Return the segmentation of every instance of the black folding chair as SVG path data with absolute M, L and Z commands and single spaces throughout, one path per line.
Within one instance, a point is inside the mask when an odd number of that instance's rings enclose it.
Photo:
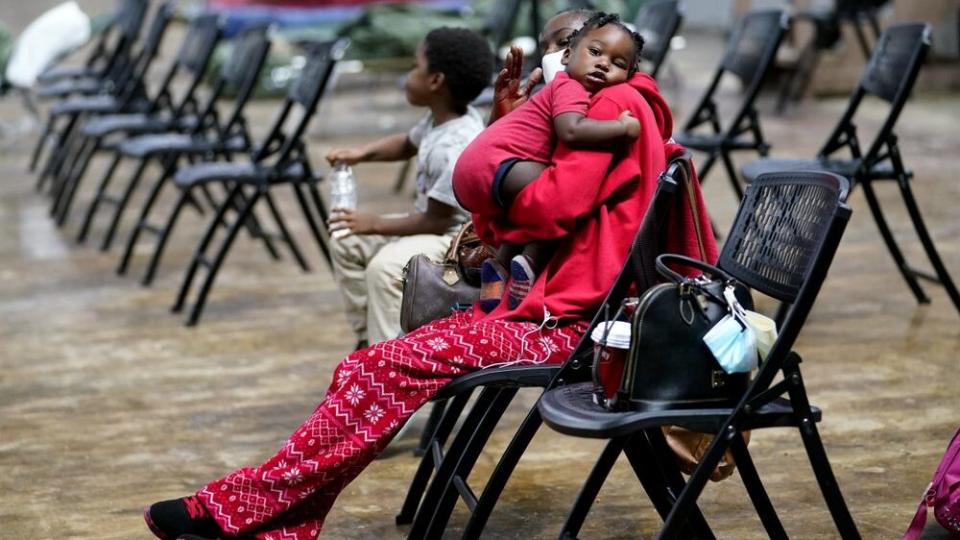
M 253 147 L 244 110 L 256 86 L 270 46 L 266 26 L 248 27 L 237 39 L 229 58 L 225 63 L 197 127 L 188 133 L 169 133 L 138 136 L 122 142 L 116 149 L 117 155 L 141 160 L 141 164 L 155 158 L 161 162 L 163 172 L 156 179 L 141 209 L 137 222 L 131 232 L 116 272 L 121 275 L 126 273 L 135 246 L 141 233 L 148 232 L 157 236 L 157 243 L 142 281 L 142 285 L 149 285 L 154 277 L 164 249 L 182 208 L 189 203 L 199 209 L 199 203 L 193 200 L 190 191 L 184 191 L 162 227 L 149 223 L 150 213 L 163 189 L 178 169 L 178 163 L 185 157 L 190 165 L 197 159 L 208 161 L 223 159 L 230 160 L 234 154 L 252 151 Z M 220 123 L 216 103 L 228 89 L 236 95 L 233 108 L 226 121 Z M 263 241 L 270 255 L 275 258 L 279 256 L 270 238 L 262 234 L 256 221 L 252 218 L 248 223 L 248 230 Z M 214 209 L 218 205 L 204 183 L 199 188 Z M 134 176 L 128 183 L 127 192 L 135 189 L 138 176 Z M 118 222 L 122 206 L 116 206 L 113 222 Z M 84 228 L 96 210 L 92 204 Z M 142 173 L 142 166 L 136 169 Z
M 815 158 L 806 160 L 784 159 L 763 159 L 747 164 L 742 171 L 746 182 L 752 181 L 763 173 L 790 170 L 826 170 L 847 177 L 852 189 L 861 184 L 869 207 L 883 239 L 899 271 L 919 303 L 924 304 L 931 301 L 918 282 L 918 278 L 942 285 L 960 312 L 960 293 L 943 263 L 923 220 L 910 186 L 913 172 L 904 167 L 894 127 L 909 96 L 930 46 L 931 27 L 923 23 L 907 23 L 890 27 L 884 31 L 842 117 Z M 896 181 L 916 232 L 935 271 L 935 276 L 916 269 L 907 262 L 888 225 L 873 187 L 874 181 Z M 869 96 L 889 103 L 889 113 L 865 153 L 858 137 L 854 119 L 861 102 Z M 835 154 L 845 149 L 850 152 L 850 158 L 844 159 Z
M 396 517 L 397 524 L 412 524 L 409 538 L 440 538 L 459 496 L 464 501 L 471 514 L 463 538 L 479 538 L 493 509 L 515 466 L 540 426 L 539 412 L 533 407 L 521 425 L 479 497 L 470 488 L 467 479 L 484 446 L 502 415 L 520 387 L 550 388 L 560 380 L 582 380 L 588 377 L 592 351 L 590 331 L 609 316 L 633 288 L 644 290 L 657 282 L 653 261 L 662 248 L 662 228 L 672 207 L 680 202 L 678 192 L 690 183 L 690 158 L 686 155 L 673 161 L 661 177 L 657 191 L 645 215 L 624 267 L 580 342 L 563 365 L 514 367 L 487 369 L 458 378 L 442 390 L 433 401 L 446 407 L 410 486 L 401 511 Z M 444 447 L 473 392 L 479 388 L 480 393 L 452 441 Z
M 682 131 L 674 134 L 675 140 L 687 148 L 707 153 L 706 159 L 698 169 L 701 181 L 705 178 L 718 158 L 722 160 L 732 186 L 739 198 L 743 193 L 730 153 L 737 151 L 755 151 L 766 157 L 770 147 L 763 137 L 758 114 L 754 104 L 765 75 L 773 63 L 778 48 L 789 22 L 787 14 L 783 10 L 751 11 L 739 21 L 728 43 L 726 50 L 712 81 Z M 731 122 L 723 128 L 715 97 L 726 72 L 735 75 L 743 85 L 742 97 Z M 711 132 L 693 131 L 705 125 L 709 126 Z
M 214 50 L 221 36 L 217 14 L 201 15 L 193 20 L 176 58 L 168 70 L 156 95 L 142 112 L 129 112 L 121 114 L 90 115 L 77 127 L 62 151 L 62 165 L 57 169 L 58 173 L 52 211 L 59 225 L 65 223 L 74 196 L 90 162 L 97 153 L 114 145 L 108 139 L 118 137 L 122 140 L 127 136 L 175 129 L 180 131 L 193 129 L 200 121 L 198 116 L 202 109 L 197 93 Z M 101 185 L 109 181 L 115 171 L 119 161 L 115 153 L 115 158 L 105 171 Z M 175 94 L 181 85 L 185 87 L 178 99 Z M 103 249 L 109 248 L 110 240 L 104 242 Z M 77 240 L 84 240 L 85 232 Z
M 633 21 L 636 31 L 643 37 L 645 42 L 641 55 L 642 67 L 651 77 L 656 78 L 671 48 L 671 41 L 678 31 L 681 25 L 683 16 L 680 10 L 678 0 L 655 0 L 644 4 Z
M 52 84 L 69 83 L 68 75 L 86 73 L 88 68 L 99 79 L 97 84 L 102 93 L 96 97 L 86 97 L 82 102 L 92 104 L 108 101 L 109 96 L 120 95 L 122 105 L 131 107 L 137 104 L 136 99 L 141 97 L 131 89 L 127 95 L 131 63 L 130 50 L 138 35 L 148 7 L 147 0 L 122 0 L 115 22 L 118 35 L 114 51 L 104 65 L 102 73 L 96 65 L 100 54 L 94 54 L 93 66 L 79 69 L 66 68 L 52 72 L 48 78 Z M 35 171 L 45 146 L 51 145 L 50 155 L 54 155 L 54 149 L 60 146 L 75 124 L 77 115 L 58 108 L 70 108 L 62 105 L 62 101 L 54 106 L 32 152 L 28 168 L 30 172 Z M 66 126 L 56 130 L 57 119 L 63 116 L 69 116 Z M 38 190 L 42 185 L 45 175 L 41 175 Z
M 33 93 L 38 97 L 47 99 L 64 97 L 73 93 L 89 94 L 107 90 L 115 81 L 115 75 L 127 68 L 133 59 L 132 49 L 138 37 L 149 6 L 147 0 L 120 0 L 116 10 L 100 36 L 94 49 L 82 66 L 54 66 L 39 75 Z
M 278 116 L 265 140 L 252 154 L 249 163 L 204 163 L 180 170 L 175 177 L 175 184 L 184 192 L 205 184 L 227 182 L 231 189 L 221 204 L 197 247 L 171 311 L 178 312 L 184 308 L 198 269 L 202 266 L 208 270 L 186 321 L 188 327 L 197 324 L 217 274 L 239 230 L 253 213 L 257 203 L 263 200 L 279 230 L 278 239 L 285 243 L 302 269 L 308 272 L 309 266 L 290 233 L 270 192 L 272 186 L 290 184 L 301 210 L 327 263 L 331 264 L 326 235 L 327 212 L 317 187 L 320 177 L 314 173 L 308 159 L 304 138 L 307 125 L 315 113 L 322 95 L 330 83 L 335 65 L 349 44 L 347 39 L 313 45 L 300 78 L 291 87 Z M 237 214 L 211 258 L 208 253 L 217 231 L 231 209 Z M 317 212 L 319 220 L 312 213 Z
M 830 467 L 816 424 L 822 412 L 810 405 L 799 368 L 800 358 L 792 349 L 825 278 L 851 212 L 842 201 L 848 185 L 844 178 L 824 171 L 765 174 L 748 187 L 731 232 L 720 255 L 718 267 L 751 288 L 787 305 L 786 315 L 776 341 L 738 405 L 732 408 L 674 408 L 612 412 L 594 404 L 592 382 L 567 385 L 547 392 L 537 404 L 545 422 L 555 430 L 571 436 L 610 439 L 610 443 L 592 471 L 563 527 L 562 537 L 575 537 L 618 454 L 624 452 L 665 523 L 657 539 L 689 538 L 689 532 L 683 531 L 689 517 L 700 518 L 695 502 L 726 450 L 731 450 L 741 477 L 769 538 L 788 538 L 755 468 L 742 435 L 744 431 L 776 427 L 792 427 L 798 429 L 822 493 L 842 539 L 860 538 Z M 714 435 L 712 443 L 685 485 L 672 454 L 660 430 L 664 426 L 676 426 Z M 783 379 L 773 383 L 778 373 Z

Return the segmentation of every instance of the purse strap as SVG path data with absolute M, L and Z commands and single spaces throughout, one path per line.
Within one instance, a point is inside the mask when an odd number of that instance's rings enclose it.
M 443 260 L 443 264 L 456 264 L 458 259 L 457 255 L 459 248 L 465 237 L 474 234 L 474 226 L 472 221 L 467 221 L 460 229 L 452 241 L 445 254 Z
M 670 262 L 684 266 L 698 269 L 713 278 L 731 282 L 734 278 L 724 271 L 713 265 L 684 255 L 676 254 L 660 254 L 656 260 L 656 267 L 658 272 L 665 278 L 677 284 L 685 282 L 688 278 L 668 267 L 666 263 Z
M 707 258 L 701 225 L 699 209 L 696 198 L 693 184 L 692 171 L 688 171 L 685 175 L 683 184 L 687 195 L 693 219 L 694 230 L 696 236 L 701 260 L 706 262 Z

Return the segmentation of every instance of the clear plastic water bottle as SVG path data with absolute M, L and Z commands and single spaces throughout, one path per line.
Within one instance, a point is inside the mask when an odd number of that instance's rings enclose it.
M 343 162 L 337 162 L 329 175 L 330 189 L 330 199 L 331 217 L 337 214 L 337 209 L 355 210 L 357 205 L 357 190 L 355 177 L 351 167 Z M 338 238 L 348 234 L 348 230 L 342 229 L 333 232 L 332 237 Z
M 355 177 L 351 167 L 343 162 L 339 162 L 335 166 L 330 175 L 330 205 L 331 209 L 342 209 L 355 210 L 357 205 L 357 193 Z

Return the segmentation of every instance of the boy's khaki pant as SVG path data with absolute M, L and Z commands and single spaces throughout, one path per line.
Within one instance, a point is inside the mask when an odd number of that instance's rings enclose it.
M 330 241 L 335 277 L 344 297 L 347 317 L 359 340 L 367 340 L 372 344 L 397 337 L 400 333 L 400 310 L 402 294 L 402 270 L 412 256 L 422 253 L 434 260 L 441 260 L 455 235 L 421 235 L 408 236 L 351 235 Z

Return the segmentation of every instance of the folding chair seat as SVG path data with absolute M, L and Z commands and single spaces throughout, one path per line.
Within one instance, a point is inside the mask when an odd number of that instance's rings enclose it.
M 593 383 L 571 384 L 548 391 L 537 404 L 544 422 L 561 434 L 610 440 L 586 481 L 564 525 L 560 537 L 576 537 L 593 502 L 620 453 L 625 453 L 644 489 L 665 522 L 656 538 L 713 537 L 695 503 L 726 450 L 731 450 L 744 484 L 765 530 L 771 538 L 788 538 L 757 473 L 742 435 L 744 431 L 778 427 L 797 428 L 840 537 L 853 540 L 860 537 L 830 467 L 816 424 L 823 414 L 810 405 L 800 371 L 800 357 L 792 348 L 820 289 L 851 213 L 841 198 L 848 188 L 844 177 L 824 172 L 785 172 L 761 176 L 749 186 L 716 266 L 747 286 L 786 305 L 779 336 L 737 406 L 686 408 L 689 404 L 612 412 L 593 403 Z M 714 435 L 712 443 L 685 484 L 660 428 L 665 426 L 676 426 Z
M 230 57 L 223 67 L 205 108 L 194 128 L 185 133 L 168 133 L 144 135 L 127 139 L 116 147 L 116 158 L 135 158 L 143 165 L 153 158 L 164 162 L 164 171 L 155 181 L 148 197 L 142 207 L 136 224 L 131 232 L 117 271 L 121 275 L 126 272 L 134 248 L 141 233 L 150 232 L 158 236 L 158 243 L 142 282 L 145 286 L 151 283 L 159 262 L 166 241 L 184 204 L 192 204 L 199 208 L 189 189 L 181 190 L 180 200 L 164 226 L 158 227 L 150 224 L 149 217 L 157 198 L 171 177 L 179 176 L 185 178 L 188 185 L 193 185 L 191 174 L 202 174 L 205 164 L 181 170 L 178 163 L 185 160 L 193 166 L 197 159 L 209 160 L 221 158 L 230 159 L 233 155 L 253 151 L 252 144 L 244 111 L 259 79 L 270 45 L 266 26 L 248 27 L 235 41 Z M 221 124 L 218 120 L 217 103 L 227 89 L 232 89 L 236 94 L 232 111 Z M 263 234 L 255 217 L 251 217 L 246 225 L 253 236 L 261 239 L 272 258 L 280 257 L 270 239 Z M 204 182 L 196 182 L 214 209 L 218 204 Z M 136 177 L 128 185 L 128 189 L 135 189 Z M 220 178 L 224 186 L 231 177 Z M 244 172 L 234 170 L 233 175 L 242 176 Z
M 741 19 L 735 28 L 711 83 L 682 130 L 674 134 L 674 139 L 686 147 L 706 153 L 706 159 L 698 168 L 701 181 L 705 178 L 718 158 L 722 160 L 732 186 L 738 197 L 742 197 L 742 189 L 730 154 L 735 151 L 754 151 L 766 157 L 770 146 L 763 137 L 758 114 L 754 104 L 764 78 L 775 58 L 777 50 L 789 23 L 788 15 L 782 10 L 751 11 Z M 729 124 L 723 128 L 715 97 L 721 82 L 728 73 L 736 76 L 743 86 L 742 95 Z M 696 131 L 704 126 L 709 126 L 709 132 Z
M 45 99 L 63 97 L 72 94 L 94 94 L 100 92 L 105 83 L 99 78 L 89 77 L 84 78 L 61 80 L 45 86 L 39 89 L 35 93 L 37 97 Z
M 47 71 L 38 78 L 38 86 L 35 90 L 36 94 L 43 97 L 66 97 L 74 92 L 68 90 L 72 84 L 84 85 L 89 83 L 77 82 L 77 78 L 84 78 L 98 82 L 98 92 L 109 95 L 120 95 L 126 93 L 130 101 L 142 98 L 128 86 L 137 62 L 144 58 L 142 53 L 135 59 L 130 51 L 140 32 L 148 7 L 147 0 L 121 0 L 116 14 L 112 23 L 105 31 L 85 66 L 66 66 Z M 46 144 L 52 141 L 54 147 L 60 145 L 75 123 L 75 115 L 68 112 L 57 114 L 52 110 L 43 131 L 34 148 L 28 168 L 31 172 L 35 170 L 41 154 Z M 56 121 L 64 113 L 72 116 L 66 127 L 56 131 Z M 43 87 L 48 84 L 61 85 L 61 91 L 46 93 Z M 116 33 L 116 41 L 108 54 L 107 49 L 110 35 Z
M 332 266 L 326 238 L 327 213 L 317 186 L 322 177 L 315 174 L 309 162 L 304 141 L 306 129 L 331 81 L 334 68 L 350 41 L 342 39 L 312 46 L 299 79 L 293 84 L 266 138 L 251 154 L 251 162 L 244 164 L 205 163 L 178 171 L 176 182 L 183 200 L 195 185 L 201 187 L 209 183 L 226 181 L 228 192 L 210 221 L 189 265 L 172 311 L 179 312 L 185 307 L 198 269 L 203 266 L 207 271 L 186 321 L 189 327 L 198 322 L 218 272 L 241 227 L 253 216 L 257 204 L 263 200 L 278 230 L 277 234 L 264 234 L 282 241 L 290 250 L 302 270 L 308 271 L 309 267 L 296 242 L 290 234 L 271 193 L 271 187 L 278 185 L 290 185 L 300 208 L 327 263 Z M 217 230 L 226 224 L 226 213 L 233 211 L 237 214 L 217 247 L 212 246 Z M 174 215 L 181 205 L 178 201 Z
M 52 210 L 59 225 L 65 223 L 74 197 L 90 163 L 99 152 L 113 148 L 108 138 L 122 139 L 128 136 L 173 129 L 191 129 L 211 120 L 200 118 L 201 108 L 197 94 L 213 52 L 222 35 L 217 14 L 201 15 L 191 21 L 187 34 L 154 99 L 150 100 L 144 113 L 111 115 L 107 118 L 90 118 L 82 124 L 62 151 L 64 163 L 56 180 L 57 189 Z M 87 216 L 78 236 L 80 242 L 85 240 L 91 217 L 91 209 L 103 202 L 102 195 L 119 162 L 116 151 L 114 158 L 106 170 L 93 200 L 88 207 Z M 126 195 L 116 202 L 117 221 L 130 197 Z M 112 224 L 101 248 L 105 250 L 110 246 L 115 228 Z M 175 89 L 182 83 L 186 86 L 178 100 L 174 97 Z
M 32 154 L 30 170 L 34 170 L 48 138 L 54 140 L 38 179 L 38 190 L 50 176 L 55 179 L 54 194 L 58 195 L 69 175 L 73 173 L 79 152 L 73 139 L 78 128 L 82 128 L 91 118 L 121 113 L 140 114 L 156 114 L 170 107 L 168 83 L 163 84 L 153 100 L 147 97 L 145 79 L 159 49 L 162 39 L 173 16 L 173 4 L 168 2 L 161 5 L 155 14 L 146 39 L 135 59 L 118 63 L 110 71 L 101 93 L 89 96 L 79 95 L 66 98 L 52 107 L 43 134 L 38 141 Z M 57 130 L 57 122 L 66 117 L 65 125 Z
M 911 91 L 930 46 L 931 27 L 923 23 L 906 23 L 890 27 L 883 32 L 842 117 L 817 155 L 811 159 L 762 159 L 746 164 L 742 170 L 744 178 L 749 183 L 764 173 L 791 170 L 825 170 L 839 174 L 848 179 L 851 189 L 861 185 L 872 215 L 895 264 L 919 303 L 925 304 L 931 301 L 918 282 L 920 278 L 943 286 L 956 308 L 960 312 L 960 295 L 936 248 L 924 222 L 910 185 L 913 172 L 905 167 L 894 128 Z M 935 275 L 916 269 L 907 262 L 887 223 L 873 185 L 875 181 L 892 181 L 896 182 L 917 235 L 935 271 Z M 890 104 L 887 116 L 868 148 L 861 145 L 854 120 L 859 106 L 868 97 Z M 850 153 L 848 158 L 843 157 L 843 149 Z
M 519 459 L 539 428 L 540 418 L 536 408 L 531 410 L 517 431 L 479 497 L 468 485 L 467 479 L 487 440 L 520 387 L 550 388 L 560 380 L 584 380 L 594 347 L 589 337 L 591 330 L 613 311 L 634 287 L 642 291 L 657 282 L 653 262 L 662 245 L 662 229 L 672 207 L 680 203 L 679 190 L 690 189 L 690 158 L 687 154 L 673 160 L 660 179 L 659 186 L 633 243 L 624 267 L 580 342 L 563 365 L 543 366 L 520 366 L 486 369 L 458 378 L 444 388 L 433 401 L 443 407 L 442 417 L 430 434 L 431 440 L 408 490 L 402 509 L 395 519 L 399 525 L 412 523 L 409 538 L 440 538 L 447 524 L 458 497 L 463 499 L 471 514 L 463 538 L 479 538 L 498 499 Z M 479 388 L 480 392 L 451 442 L 444 447 L 472 395 Z
M 636 31 L 643 37 L 645 42 L 641 55 L 641 68 L 652 77 L 656 78 L 671 48 L 671 41 L 678 31 L 683 19 L 678 0 L 656 0 L 644 3 L 634 20 Z

